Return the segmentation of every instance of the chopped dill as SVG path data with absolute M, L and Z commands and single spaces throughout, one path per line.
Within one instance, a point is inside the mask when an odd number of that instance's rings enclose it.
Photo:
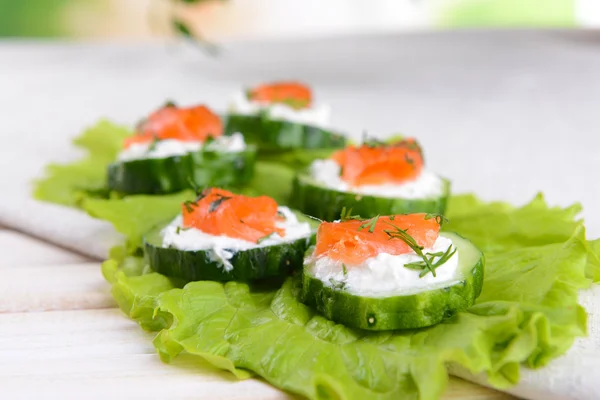
M 376 225 L 380 217 L 378 215 L 366 221 L 361 225 L 359 226 L 358 230 L 360 231 L 368 228 L 368 233 L 373 233 L 376 227 Z
M 193 201 L 187 200 L 189 201 L 185 201 L 183 204 L 186 209 L 186 210 L 188 213 L 192 213 L 197 205 L 194 201 Z
M 350 220 L 359 220 L 361 219 L 360 215 L 352 215 L 352 208 L 347 208 L 344 206 L 341 211 L 340 220 L 343 222 Z
M 400 228 L 393 224 L 387 223 L 395 229 L 389 230 L 384 230 L 390 239 L 399 239 L 405 242 L 416 254 L 422 258 L 422 261 L 408 263 L 404 265 L 405 268 L 422 271 L 421 272 L 418 277 L 423 277 L 429 273 L 436 277 L 436 269 L 447 262 L 456 252 L 457 250 L 454 246 L 450 245 L 445 252 L 439 252 L 427 254 L 422 253 L 423 247 L 418 245 L 416 241 L 407 231 Z M 439 256 L 438 260 L 434 259 Z
M 440 227 L 449 222 L 449 221 L 446 217 L 441 214 L 435 213 L 427 213 L 424 218 L 426 220 L 432 219 L 433 218 L 440 226 Z
M 213 212 L 217 210 L 221 204 L 227 200 L 231 199 L 231 197 L 223 196 L 220 197 L 212 202 L 211 203 L 208 211 L 209 213 Z

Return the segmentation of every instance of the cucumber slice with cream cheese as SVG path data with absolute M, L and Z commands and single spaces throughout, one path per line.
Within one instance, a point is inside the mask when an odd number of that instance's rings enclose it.
M 256 150 L 254 146 L 249 146 L 242 152 L 229 152 L 201 151 L 163 158 L 153 158 L 133 160 L 111 163 L 108 168 L 108 183 L 109 189 L 125 194 L 164 194 L 176 192 L 193 187 L 215 186 L 220 187 L 239 187 L 249 182 L 253 176 L 256 157 Z
M 150 232 L 144 239 L 145 253 L 150 266 L 155 271 L 164 275 L 190 281 L 204 280 L 225 281 L 252 281 L 261 279 L 288 275 L 296 270 L 301 270 L 306 250 L 314 241 L 315 222 L 303 215 L 296 212 L 296 216 L 300 222 L 308 222 L 311 226 L 312 233 L 306 237 L 287 242 L 282 242 L 266 246 L 259 246 L 244 250 L 228 249 L 229 257 L 224 259 L 211 249 L 201 250 L 182 250 L 171 247 L 164 247 L 161 232 L 164 226 L 158 228 Z
M 329 319 L 350 327 L 369 330 L 387 330 L 420 328 L 433 325 L 474 304 L 482 289 L 484 269 L 484 259 L 482 253 L 469 241 L 454 233 L 445 233 L 439 234 L 451 239 L 458 252 L 459 262 L 457 279 L 449 282 L 434 284 L 430 287 L 396 293 L 384 293 L 369 297 L 355 294 L 332 282 L 323 282 L 311 273 L 311 264 L 304 265 L 300 298 L 303 302 L 313 307 Z
M 292 185 L 292 192 L 290 198 L 291 206 L 304 213 L 326 221 L 333 221 L 339 219 L 343 209 L 351 209 L 353 214 L 359 215 L 364 218 L 373 217 L 377 215 L 387 215 L 417 213 L 421 212 L 443 214 L 445 210 L 450 193 L 450 182 L 443 178 L 443 186 L 442 195 L 438 197 L 409 199 L 373 196 L 335 190 L 327 187 L 319 183 L 308 174 L 303 172 L 296 175 Z

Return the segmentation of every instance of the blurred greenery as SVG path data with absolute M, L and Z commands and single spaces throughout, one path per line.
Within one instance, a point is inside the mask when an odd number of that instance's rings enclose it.
M 575 9 L 577 0 L 464 0 L 454 1 L 448 0 L 447 5 L 443 7 L 439 15 L 438 24 L 445 27 L 466 27 L 489 26 L 518 27 L 568 27 L 576 25 Z
M 512 27 L 565 27 L 577 25 L 575 13 L 578 0 L 437 0 L 431 15 L 432 25 L 444 27 L 478 27 L 489 26 Z M 52 37 L 76 35 L 78 33 L 68 29 L 70 10 L 75 7 L 94 5 L 106 5 L 109 9 L 119 3 L 106 0 L 0 0 L 0 37 Z M 189 37 L 191 30 L 186 24 L 173 20 L 174 31 Z M 88 10 L 91 18 L 111 18 L 109 14 L 94 14 L 98 11 L 92 7 Z M 208 0 L 164 0 L 165 2 L 198 3 Z M 433 0 L 422 0 L 421 5 Z M 373 1 L 372 6 L 376 7 L 377 3 Z M 125 2 L 134 0 L 119 0 Z
M 0 0 L 0 36 L 6 36 L 13 37 L 17 36 L 30 37 L 49 37 L 64 36 L 66 33 L 64 29 L 62 14 L 65 8 L 73 0 Z

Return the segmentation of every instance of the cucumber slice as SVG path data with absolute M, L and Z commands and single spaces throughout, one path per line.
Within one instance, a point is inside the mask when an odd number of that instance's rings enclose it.
M 366 218 L 382 215 L 404 214 L 422 212 L 444 214 L 450 192 L 450 181 L 443 179 L 444 188 L 440 197 L 419 199 L 387 198 L 340 191 L 328 188 L 318 183 L 307 173 L 298 173 L 295 178 L 292 185 L 291 206 L 307 214 L 326 221 L 333 221 L 339 219 L 343 208 L 352 209 L 353 214 Z
M 285 149 L 295 149 L 299 148 L 308 149 L 331 148 L 339 148 L 344 147 L 346 143 L 346 139 L 343 135 L 324 129 L 313 126 L 295 123 L 282 120 L 272 120 L 266 114 L 252 115 L 231 114 L 226 116 L 225 127 L 225 134 L 228 135 L 238 132 L 242 133 L 247 142 L 257 144 L 261 151 L 269 151 Z
M 482 289 L 484 269 L 484 259 L 482 253 L 469 241 L 454 233 L 445 232 L 440 235 L 450 238 L 458 250 L 460 278 L 454 283 L 408 294 L 394 295 L 387 297 L 365 297 L 353 294 L 341 289 L 331 287 L 312 275 L 309 266 L 304 266 L 302 280 L 301 301 L 315 308 L 327 318 L 350 327 L 369 330 L 386 330 L 419 328 L 433 325 L 474 304 Z
M 284 276 L 302 268 L 304 256 L 307 249 L 314 241 L 314 234 L 308 237 L 289 242 L 234 252 L 232 257 L 228 261 L 233 268 L 227 270 L 223 262 L 215 257 L 211 250 L 186 251 L 173 248 L 166 248 L 162 246 L 161 226 L 148 234 L 144 239 L 145 253 L 150 266 L 155 271 L 170 277 L 180 278 L 186 281 L 208 280 L 221 281 L 252 281 L 272 277 Z M 309 222 L 314 229 L 314 223 L 306 217 L 301 215 L 297 218 L 302 222 Z
M 177 192 L 192 187 L 191 180 L 198 187 L 210 186 L 225 187 L 237 187 L 249 182 L 253 176 L 256 157 L 256 147 L 248 146 L 245 151 L 228 153 L 209 151 L 192 152 L 184 155 L 162 158 L 143 159 L 111 163 L 108 168 L 108 185 L 111 190 L 127 194 L 164 194 Z

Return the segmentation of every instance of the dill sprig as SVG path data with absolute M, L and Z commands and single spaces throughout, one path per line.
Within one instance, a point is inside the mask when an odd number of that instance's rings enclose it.
M 360 231 L 368 228 L 368 232 L 371 233 L 375 232 L 376 225 L 380 217 L 379 215 L 365 221 L 364 223 L 359 226 L 358 231 Z
M 341 290 L 345 289 L 345 288 L 347 284 L 345 281 L 337 281 L 330 277 L 329 282 L 333 289 Z
M 155 150 L 157 145 L 160 140 L 156 135 L 153 135 L 153 138 L 151 142 L 146 151 L 146 153 L 149 153 Z
M 432 219 L 433 218 L 442 228 L 443 224 L 444 224 L 449 222 L 448 217 L 447 219 L 444 215 L 437 213 L 427 213 L 424 218 L 426 220 Z
M 445 252 L 427 253 L 424 257 L 424 261 L 409 263 L 405 264 L 403 267 L 411 269 L 421 270 L 419 277 L 423 277 L 424 276 L 431 271 L 432 275 L 435 277 L 436 275 L 435 270 L 439 267 L 446 263 L 456 252 L 457 248 L 451 245 L 447 249 Z M 426 268 L 427 263 L 425 261 L 426 258 L 431 268 Z M 438 260 L 434 259 L 439 256 Z
M 197 203 L 209 194 L 211 188 L 204 186 L 200 186 L 196 183 L 192 177 L 193 176 L 187 176 L 187 181 L 190 186 L 194 191 L 196 197 L 195 198 L 193 202 L 193 203 Z
M 340 216 L 340 220 L 343 222 L 350 220 L 360 220 L 362 216 L 358 215 L 352 215 L 352 208 L 346 208 L 345 205 L 342 209 Z
M 372 148 L 379 147 L 383 147 L 388 145 L 385 141 L 375 138 L 369 135 L 367 131 L 363 131 L 362 140 L 362 145 L 368 147 Z
M 211 202 L 209 206 L 208 212 L 211 213 L 217 210 L 222 203 L 232 198 L 230 197 L 224 196 L 220 196 L 219 198 Z
M 187 227 L 177 226 L 176 230 L 176 234 L 180 235 L 181 231 L 186 231 L 190 229 L 190 227 Z
M 184 207 L 185 207 L 187 212 L 190 213 L 192 213 L 197 205 L 196 202 L 195 202 L 191 200 L 186 200 L 188 201 L 183 202 Z
M 172 100 L 167 100 L 163 105 L 161 108 L 164 108 L 177 107 L 176 103 Z
M 391 223 L 385 222 L 393 228 L 393 230 L 384 230 L 390 239 L 399 239 L 405 242 L 418 256 L 422 258 L 422 261 L 419 261 L 405 264 L 403 267 L 416 270 L 422 270 L 418 277 L 423 277 L 429 273 L 436 277 L 436 273 L 435 270 L 445 263 L 456 253 L 457 249 L 451 245 L 445 252 L 428 253 L 426 254 L 422 251 L 424 248 L 418 244 L 414 238 L 406 231 L 409 229 L 402 229 Z M 434 259 L 440 257 L 436 260 Z

